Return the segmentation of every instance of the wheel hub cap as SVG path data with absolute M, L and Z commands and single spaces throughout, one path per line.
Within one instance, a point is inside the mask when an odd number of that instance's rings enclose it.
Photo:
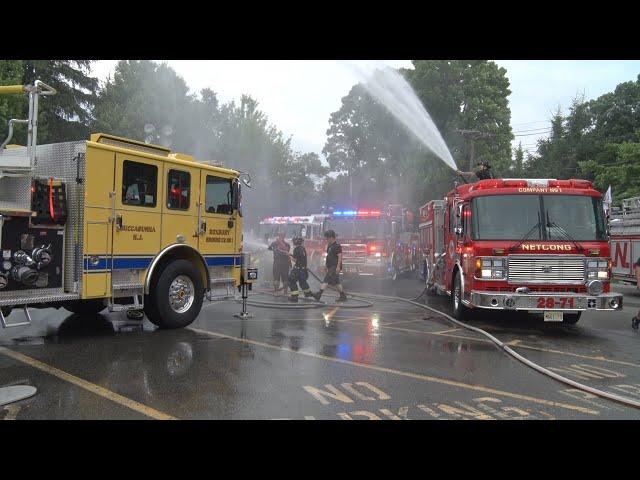
M 174 279 L 169 288 L 169 304 L 174 311 L 178 313 L 183 313 L 189 310 L 195 299 L 195 292 L 194 285 L 190 278 L 184 275 L 180 275 Z

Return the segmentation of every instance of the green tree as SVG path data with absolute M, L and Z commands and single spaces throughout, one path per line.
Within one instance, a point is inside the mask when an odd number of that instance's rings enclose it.
M 40 80 L 56 89 L 57 95 L 41 98 L 39 104 L 38 127 L 38 143 L 47 143 L 80 140 L 88 137 L 92 111 L 98 87 L 98 80 L 90 75 L 91 60 L 23 60 L 19 61 L 3 61 L 0 70 L 0 83 L 33 84 L 35 80 Z M 4 121 L 7 117 L 16 118 L 28 118 L 28 102 L 26 97 L 16 96 L 9 101 L 9 109 L 3 113 L 0 105 L 0 119 Z M 26 129 L 17 127 L 14 138 L 14 142 L 24 144 L 27 136 Z
M 526 168 L 526 172 L 528 176 L 540 178 L 566 178 L 575 177 L 576 167 L 569 164 L 569 159 L 571 150 L 571 146 L 567 137 L 566 125 L 566 118 L 563 116 L 560 107 L 551 119 L 551 132 L 549 138 L 539 140 L 536 153 L 527 163 Z
M 8 121 L 12 118 L 27 118 L 22 116 L 22 102 L 26 101 L 22 95 L 0 95 L 0 142 L 4 141 L 8 132 Z M 16 60 L 5 60 L 0 63 L 0 85 L 13 85 L 22 84 L 22 69 L 23 71 L 22 61 Z M 15 138 L 10 143 L 18 143 Z M 16 128 L 17 135 L 19 128 Z
M 612 189 L 614 204 L 620 205 L 623 199 L 631 197 L 640 196 L 640 184 L 637 179 L 640 178 L 640 143 L 625 142 L 620 144 L 609 144 L 606 148 L 614 159 L 613 164 L 600 164 L 593 160 L 584 162 L 580 165 L 584 171 L 593 172 L 595 179 L 595 186 L 604 193 L 610 184 Z
M 517 149 L 514 149 L 513 174 L 517 177 L 523 176 L 524 172 L 524 153 L 522 147 L 522 143 L 520 142 Z
M 166 64 L 159 64 L 149 61 L 121 61 L 117 64 L 112 78 L 108 79 L 99 95 L 94 112 L 93 130 L 143 141 L 148 137 L 150 142 L 163 144 L 176 150 L 192 154 L 202 135 L 201 117 L 197 115 L 197 100 L 195 95 L 190 95 L 185 81 L 171 68 Z M 154 131 L 146 133 L 144 125 L 153 125 Z
M 406 71 L 409 80 L 416 93 L 427 109 L 462 170 L 466 169 L 470 166 L 471 144 L 460 135 L 459 130 L 476 131 L 486 135 L 474 141 L 474 158 L 490 161 L 495 175 L 506 174 L 511 165 L 511 142 L 513 136 L 510 124 L 510 111 L 507 99 L 511 92 L 505 69 L 491 61 L 473 60 L 431 60 L 427 61 L 417 60 L 412 62 L 415 69 Z
M 324 203 L 349 202 L 352 195 L 354 202 L 369 202 L 373 199 L 416 205 L 441 196 L 452 187 L 453 172 L 423 146 L 383 106 L 378 104 L 359 83 L 343 98 L 340 108 L 331 115 L 326 144 L 323 151 L 333 172 L 340 174 L 326 181 L 323 191 Z M 425 106 L 455 158 L 464 170 L 469 160 L 469 145 L 457 130 L 479 130 L 492 136 L 475 142 L 476 159 L 490 160 L 496 173 L 500 174 L 507 171 L 511 165 L 511 140 L 510 113 L 507 100 L 509 83 L 504 70 L 492 62 L 466 61 L 414 61 L 414 70 L 401 70 Z M 343 194 L 352 190 L 354 195 Z
M 549 138 L 538 142 L 537 152 L 527 161 L 526 170 L 532 176 L 567 178 L 583 176 L 594 180 L 597 188 L 603 191 L 611 184 L 614 195 L 614 202 L 618 204 L 627 196 L 636 195 L 638 192 L 634 185 L 636 177 L 637 150 L 640 141 L 640 76 L 634 81 L 624 82 L 618 85 L 613 92 L 607 93 L 593 100 L 585 101 L 583 97 L 577 97 L 573 100 L 567 117 L 558 112 L 551 121 L 552 132 Z

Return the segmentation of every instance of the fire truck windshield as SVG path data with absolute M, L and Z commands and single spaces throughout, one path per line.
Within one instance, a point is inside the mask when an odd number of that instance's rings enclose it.
M 292 238 L 295 236 L 300 234 L 303 226 L 302 224 L 261 224 L 260 227 L 260 234 L 262 238 L 275 238 L 277 231 L 281 230 L 285 232 L 285 238 Z
M 527 236 L 527 240 L 566 240 L 568 235 L 575 241 L 601 241 L 607 239 L 602 205 L 602 201 L 596 197 L 573 195 L 495 195 L 475 198 L 472 202 L 472 238 L 476 240 L 519 240 L 541 219 L 549 219 L 550 225 L 545 221 L 545 227 L 533 231 Z
M 387 233 L 385 227 L 386 223 L 383 218 L 349 217 L 344 218 L 328 218 L 325 222 L 325 231 L 330 229 L 335 231 L 338 239 L 359 238 L 378 238 L 383 236 Z

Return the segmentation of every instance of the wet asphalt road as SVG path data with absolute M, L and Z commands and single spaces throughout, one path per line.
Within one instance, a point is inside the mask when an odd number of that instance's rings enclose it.
M 207 305 L 191 328 L 175 331 L 159 331 L 145 320 L 142 324 L 128 321 L 122 312 L 82 318 L 62 310 L 32 310 L 33 325 L 0 331 L 0 386 L 23 384 L 36 386 L 39 392 L 32 398 L 0 408 L 0 419 L 485 419 L 640 419 L 640 411 L 581 392 L 545 377 L 506 355 L 479 334 L 453 326 L 441 316 L 400 302 L 377 301 L 369 308 L 348 308 L 363 304 L 352 301 L 338 308 L 329 297 L 325 308 L 288 310 L 249 307 L 255 318 L 243 320 L 232 317 L 241 307 L 233 301 Z M 625 294 L 625 310 L 620 313 L 586 313 L 575 327 L 493 313 L 482 315 L 472 323 L 487 330 L 531 360 L 582 383 L 640 400 L 640 333 L 631 329 L 630 319 L 640 306 L 640 295 L 634 287 L 615 287 Z M 421 292 L 420 282 L 407 278 L 396 283 L 371 280 L 345 281 L 346 290 L 412 297 Z M 442 298 L 428 298 L 431 307 L 448 310 L 448 302 Z M 272 297 L 257 295 L 254 300 L 275 301 Z M 19 311 L 9 317 L 10 322 L 20 320 Z

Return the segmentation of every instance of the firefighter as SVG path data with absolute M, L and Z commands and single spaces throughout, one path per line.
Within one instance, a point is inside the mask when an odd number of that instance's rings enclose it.
M 490 170 L 491 168 L 490 164 L 486 161 L 481 161 L 476 164 L 481 168 L 474 172 L 463 172 L 459 170 L 456 170 L 456 173 L 461 176 L 466 180 L 471 178 L 475 175 L 479 181 L 480 180 L 493 179 L 493 176 Z
M 273 263 L 273 273 L 275 294 L 278 294 L 280 282 L 282 282 L 285 297 L 287 292 L 290 263 L 289 253 L 290 249 L 290 245 L 284 240 L 285 236 L 285 232 L 281 230 L 278 230 L 276 240 L 267 248 L 272 251 L 274 256 Z
M 294 247 L 293 254 L 289 257 L 295 261 L 295 263 L 289 275 L 289 287 L 291 292 L 289 299 L 290 302 L 298 302 L 299 295 L 298 284 L 306 297 L 312 297 L 313 295 L 307 281 L 308 277 L 307 264 L 307 256 L 305 247 L 303 245 L 304 239 L 300 236 L 296 236 L 293 240 Z
M 319 290 L 313 296 L 316 300 L 320 300 L 323 292 L 327 287 L 329 285 L 334 286 L 340 293 L 340 297 L 335 301 L 342 302 L 347 300 L 347 298 L 340 283 L 339 272 L 342 267 L 342 250 L 341 246 L 336 240 L 336 234 L 333 230 L 329 230 L 324 233 L 324 237 L 328 240 L 326 263 L 327 272 Z

